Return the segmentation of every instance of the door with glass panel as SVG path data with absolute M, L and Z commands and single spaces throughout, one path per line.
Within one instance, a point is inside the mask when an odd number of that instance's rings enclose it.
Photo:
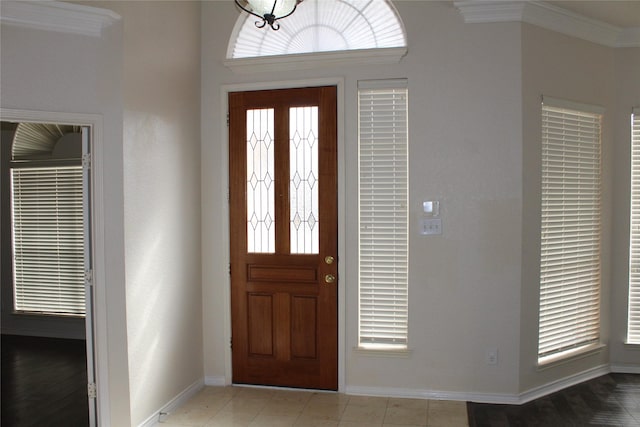
M 336 87 L 331 87 L 229 93 L 230 228 L 233 383 L 239 383 L 337 390 L 337 190 Z

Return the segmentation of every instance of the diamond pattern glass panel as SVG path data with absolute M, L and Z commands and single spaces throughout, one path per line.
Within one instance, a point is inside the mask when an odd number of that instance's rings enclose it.
M 298 107 L 290 109 L 290 250 L 292 254 L 317 254 L 319 250 L 318 199 L 318 107 L 312 106 L 310 107 Z
M 275 225 L 274 221 L 275 203 L 274 178 L 274 109 L 247 110 L 247 247 L 248 253 L 275 253 Z

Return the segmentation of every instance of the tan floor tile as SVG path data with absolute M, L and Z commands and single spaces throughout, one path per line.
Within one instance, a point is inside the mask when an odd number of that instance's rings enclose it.
M 318 403 L 314 401 L 310 401 L 302 411 L 302 416 L 310 418 L 330 420 L 340 420 L 345 410 L 346 406 L 342 404 L 324 403 Z
M 198 394 L 192 398 L 181 407 L 181 409 L 194 408 L 208 408 L 217 411 L 223 408 L 231 399 L 231 397 L 226 395 L 216 395 Z
M 205 427 L 248 427 L 255 418 L 255 416 L 242 413 L 224 412 L 219 412 L 205 424 Z
M 182 407 L 174 411 L 166 417 L 166 423 L 188 426 L 202 426 L 214 416 L 218 411 L 218 409 L 203 408 L 197 407 Z
M 350 401 L 350 396 L 344 394 L 342 393 L 318 392 L 316 393 L 312 393 L 312 396 L 310 398 L 309 403 L 314 403 L 337 404 L 341 404 L 345 405 Z
M 272 400 L 276 401 L 297 402 L 304 403 L 308 402 L 315 393 L 308 391 L 284 390 L 276 390 L 272 396 Z
M 260 415 L 268 415 L 291 416 L 298 416 L 302 412 L 305 407 L 306 403 L 304 402 L 276 400 L 272 399 L 273 400 L 268 401 L 265 406 L 260 413 Z
M 228 386 L 205 386 L 198 394 L 217 395 L 227 395 L 232 396 L 238 393 L 238 387 Z
M 398 398 L 388 398 L 388 407 L 414 408 L 422 409 L 422 408 L 426 409 L 428 405 L 428 399 Z
M 270 399 L 274 394 L 276 390 L 265 388 L 243 387 L 234 387 L 238 389 L 234 397 L 237 397 L 253 399 Z
M 233 397 L 221 410 L 221 412 L 243 413 L 254 417 L 258 415 L 263 409 L 266 405 L 269 400 L 267 399 L 256 399 L 250 398 Z
M 389 399 L 387 397 L 365 396 L 350 396 L 349 405 L 358 406 L 367 406 L 386 407 Z
M 294 425 L 296 427 L 336 427 L 340 424 L 338 420 L 328 419 L 320 419 L 312 417 L 308 417 L 303 415 L 301 415 L 296 421 Z
M 292 427 L 295 423 L 298 417 L 299 416 L 288 416 L 266 415 L 260 414 L 248 425 L 251 427 Z
M 425 427 L 422 425 L 417 425 L 393 424 L 384 423 L 382 426 L 383 427 Z
M 364 423 L 375 423 L 382 424 L 386 410 L 386 405 L 374 406 L 363 406 L 353 405 L 350 403 L 346 408 L 341 418 L 341 421 L 357 422 Z
M 382 423 L 368 422 L 358 422 L 346 421 L 342 421 L 339 423 L 339 427 L 382 427 Z
M 401 425 L 414 425 L 427 426 L 427 407 L 426 403 L 423 408 L 403 407 L 395 406 L 397 407 L 388 406 L 386 412 L 384 419 L 384 423 L 387 423 Z

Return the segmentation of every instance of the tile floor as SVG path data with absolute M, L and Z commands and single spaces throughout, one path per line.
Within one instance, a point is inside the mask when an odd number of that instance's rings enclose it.
M 351 427 L 393 427 L 397 426 L 468 427 L 466 403 L 461 402 L 415 399 L 351 396 L 335 393 L 228 386 L 230 387 L 206 387 L 178 409 L 163 417 L 158 426 L 189 426 L 212 427 L 243 426 L 282 426 L 323 427 L 328 426 Z

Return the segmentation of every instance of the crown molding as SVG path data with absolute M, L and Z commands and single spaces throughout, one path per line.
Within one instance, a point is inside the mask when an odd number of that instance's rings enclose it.
M 611 47 L 640 47 L 640 27 L 632 28 L 620 28 L 601 21 L 589 18 L 547 3 L 543 1 L 508 1 L 486 0 L 467 0 L 465 1 L 454 1 L 454 5 L 464 18 L 465 23 L 518 22 L 523 22 L 599 44 Z
M 119 15 L 110 10 L 88 6 L 52 1 L 1 1 L 0 21 L 1 25 L 12 25 L 32 29 L 98 37 L 102 35 L 102 30 L 120 19 Z

